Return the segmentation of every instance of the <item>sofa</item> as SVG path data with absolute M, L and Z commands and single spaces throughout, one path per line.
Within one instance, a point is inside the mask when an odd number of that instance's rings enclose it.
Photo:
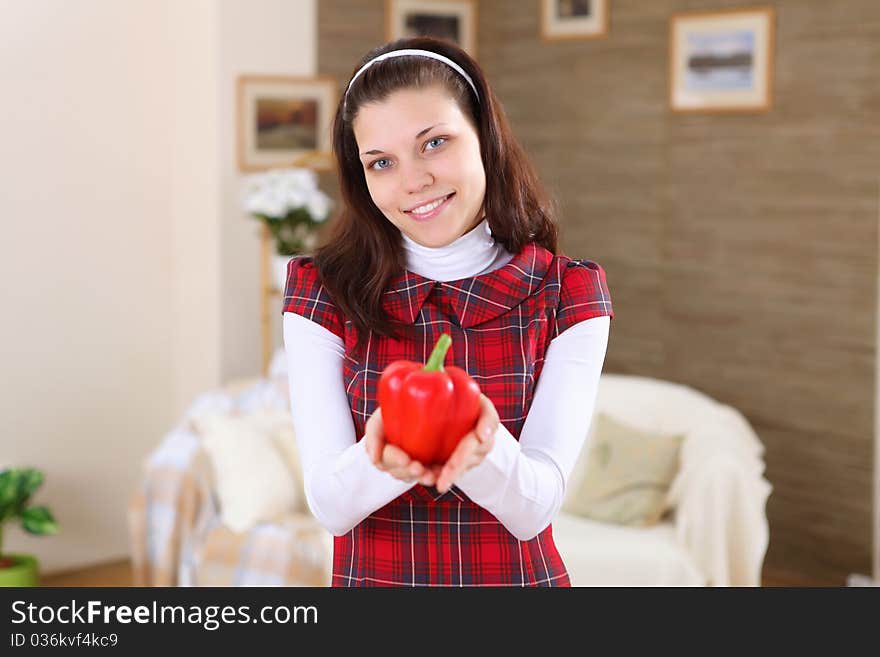
M 328 586 L 330 581 L 332 538 L 310 514 L 302 488 L 289 409 L 284 356 L 279 349 L 265 377 L 242 380 L 199 396 L 146 460 L 127 509 L 135 584 L 145 586 Z M 648 435 L 681 437 L 674 473 L 662 494 L 663 514 L 645 525 L 610 522 L 579 513 L 577 496 L 588 482 L 591 450 L 584 447 L 570 477 L 562 509 L 553 522 L 553 534 L 574 586 L 758 586 L 769 537 L 765 506 L 772 488 L 764 476 L 763 445 L 741 413 L 690 387 L 654 378 L 604 373 L 600 377 L 594 418 L 602 414 Z M 592 422 L 585 445 L 595 442 L 598 422 Z
M 587 473 L 584 449 L 572 473 L 562 510 L 553 523 L 554 535 L 575 586 L 759 586 L 769 538 L 766 503 L 773 488 L 765 478 L 764 446 L 744 416 L 737 409 L 719 402 L 690 386 L 648 377 L 603 373 L 598 388 L 594 418 L 603 413 L 651 436 L 682 436 L 678 466 L 665 493 L 663 518 L 647 526 L 627 526 L 598 521 L 565 512 L 572 496 L 578 493 L 578 479 Z M 593 421 L 586 444 L 595 442 L 597 423 Z

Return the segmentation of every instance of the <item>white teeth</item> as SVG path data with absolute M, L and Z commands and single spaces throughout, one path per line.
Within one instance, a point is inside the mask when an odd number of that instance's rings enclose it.
M 443 203 L 448 197 L 444 197 L 434 202 L 417 208 L 416 208 L 408 212 L 418 214 L 423 214 L 427 213 L 431 211 Z

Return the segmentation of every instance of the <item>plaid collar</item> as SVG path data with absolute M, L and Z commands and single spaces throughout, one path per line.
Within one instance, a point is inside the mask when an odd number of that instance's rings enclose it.
M 407 270 L 392 279 L 383 298 L 383 308 L 392 317 L 407 324 L 413 324 L 429 294 L 436 288 L 448 299 L 462 327 L 468 328 L 502 315 L 519 304 L 534 292 L 546 275 L 553 257 L 552 253 L 537 244 L 528 243 L 505 265 L 495 270 L 478 276 L 445 282 L 438 282 Z

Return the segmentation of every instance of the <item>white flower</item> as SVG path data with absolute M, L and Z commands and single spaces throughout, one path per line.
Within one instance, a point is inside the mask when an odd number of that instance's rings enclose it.
M 317 189 L 318 183 L 316 174 L 312 169 L 298 168 L 300 169 L 287 169 L 283 178 L 284 184 L 303 190 L 310 190 Z
M 328 218 L 332 201 L 318 186 L 318 178 L 316 172 L 307 168 L 289 168 L 285 169 L 273 169 L 260 173 L 247 176 L 243 182 L 242 207 L 248 214 L 261 215 L 275 219 L 281 219 L 294 210 L 304 208 L 314 222 L 322 222 Z
M 313 220 L 317 222 L 323 222 L 329 214 L 330 206 L 330 200 L 321 190 L 316 190 L 310 194 L 306 203 L 306 207 Z
M 274 218 L 280 218 L 286 215 L 286 210 L 282 201 L 278 199 L 270 199 L 263 207 L 262 214 Z
M 262 207 L 262 201 L 259 195 L 257 193 L 245 196 L 243 203 L 243 209 L 249 214 L 260 214 Z
M 305 205 L 307 200 L 307 193 L 299 188 L 289 187 L 282 190 L 280 197 L 283 201 L 285 208 L 289 211 L 299 208 Z

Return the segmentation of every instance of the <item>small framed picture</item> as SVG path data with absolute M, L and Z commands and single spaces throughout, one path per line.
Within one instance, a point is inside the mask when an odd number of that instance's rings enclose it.
M 338 83 L 330 76 L 313 77 L 242 75 L 237 79 L 237 125 L 238 166 L 240 171 L 256 171 L 296 165 L 308 161 L 316 171 L 329 169 L 333 160 L 331 141 L 332 121 L 338 101 Z
M 386 40 L 390 41 L 406 37 L 429 36 L 452 41 L 476 59 L 477 0 L 386 0 Z
M 541 0 L 541 38 L 545 41 L 603 38 L 608 35 L 609 11 L 609 0 Z
M 770 7 L 703 12 L 685 12 L 673 14 L 670 19 L 669 84 L 669 107 L 675 112 L 765 112 L 771 110 L 774 53 L 775 11 Z

